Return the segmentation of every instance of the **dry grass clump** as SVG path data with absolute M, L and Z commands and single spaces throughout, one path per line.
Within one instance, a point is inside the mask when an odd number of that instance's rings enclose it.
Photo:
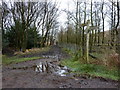
M 110 54 L 107 59 L 108 59 L 107 64 L 107 66 L 112 67 L 110 66 L 117 67 L 120 65 L 119 57 L 119 54 L 117 53 L 112 53 L 114 54 Z
M 49 47 L 46 47 L 42 48 L 38 48 L 26 49 L 26 51 L 25 52 L 19 51 L 15 52 L 14 55 L 18 55 L 31 54 L 41 52 L 48 51 L 49 49 Z
M 104 52 L 104 56 L 102 61 L 104 65 L 108 66 L 109 67 L 118 67 L 120 65 L 119 54 L 114 51 L 116 50 L 107 50 L 105 54 Z
M 20 55 L 24 54 L 24 53 L 20 51 L 16 51 L 15 53 L 14 51 L 14 55 Z
M 116 67 L 117 69 L 120 64 L 120 60 L 118 59 L 120 59 L 120 55 L 117 53 L 116 52 L 114 49 L 110 49 L 109 47 L 101 47 L 100 51 L 101 49 L 101 52 L 98 52 L 94 53 L 94 57 L 95 56 L 98 58 L 96 59 L 91 59 L 90 57 L 90 62 L 91 64 L 102 65 L 107 66 L 109 68 L 113 68 Z

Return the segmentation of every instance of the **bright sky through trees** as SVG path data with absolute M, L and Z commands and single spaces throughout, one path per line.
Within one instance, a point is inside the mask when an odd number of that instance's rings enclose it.
M 69 10 L 70 12 L 74 12 L 75 10 L 75 1 L 77 0 L 51 0 L 49 1 L 58 2 L 59 6 L 59 8 L 60 14 L 58 20 L 59 18 L 58 22 L 60 22 L 60 25 L 64 27 L 65 27 L 65 22 L 67 21 L 67 17 L 66 12 L 63 11 L 68 9 L 68 5 L 69 6 Z M 108 19 L 109 19 L 106 15 L 105 18 L 105 30 L 109 30 L 109 26 Z M 8 2 L 13 1 L 11 2 L 15 1 L 15 2 L 20 0 L 5 0 L 3 1 Z M 84 2 L 90 3 L 92 1 L 90 0 L 82 0 L 83 3 Z M 102 2 L 102 0 L 91 0 L 94 2 Z M 42 2 L 46 0 L 44 0 L 34 0 L 34 1 L 39 2 L 37 1 Z M 105 0 L 105 2 L 110 2 L 110 0 Z M 91 5 L 87 6 L 87 8 L 91 7 L 89 6 Z M 26 0 L 21 0 L 24 1 L 28 1 Z M 79 0 L 80 1 L 81 3 L 81 0 Z M 33 1 L 33 0 L 30 0 L 32 1 Z M 1 0 L 0 2 L 1 4 Z M 106 8 L 107 10 L 107 7 Z M 105 11 L 106 11 L 106 10 L 105 9 Z
M 55 0 L 60 3 L 60 5 L 59 9 L 61 12 L 59 17 L 59 21 L 61 24 L 59 25 L 64 26 L 66 21 L 67 21 L 67 16 L 65 12 L 62 10 L 68 9 L 68 4 L 69 6 L 69 11 L 75 11 L 75 3 L 74 5 L 75 0 Z M 105 30 L 109 30 L 109 27 L 108 18 L 106 15 L 105 20 Z M 88 3 L 92 2 L 89 0 L 82 0 L 82 2 L 85 2 L 86 1 Z M 96 1 L 96 2 L 100 2 L 103 0 L 99 1 L 101 0 L 93 0 L 93 2 Z M 105 2 L 108 2 L 108 0 L 105 0 Z M 87 6 L 87 8 L 91 7 L 89 6 L 91 5 Z M 80 0 L 79 1 L 81 2 Z

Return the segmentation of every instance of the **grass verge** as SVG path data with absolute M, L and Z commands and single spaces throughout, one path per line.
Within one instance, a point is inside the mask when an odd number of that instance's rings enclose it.
M 77 74 L 80 75 L 86 75 L 90 76 L 88 75 L 95 77 L 100 77 L 108 79 L 117 80 L 117 81 L 120 80 L 119 73 L 120 72 L 117 66 L 112 66 L 114 65 L 108 66 L 106 66 L 104 62 L 106 62 L 103 60 L 107 59 L 107 64 L 109 60 L 109 59 L 105 57 L 108 52 L 109 54 L 109 50 L 106 51 L 104 50 L 99 53 L 92 53 L 90 54 L 97 57 L 97 59 L 95 59 L 91 57 L 89 57 L 90 61 L 90 64 L 85 64 L 85 60 L 82 59 L 84 58 L 79 59 L 81 58 L 77 58 L 75 52 L 72 52 L 74 51 L 67 49 L 69 48 L 63 48 L 63 50 L 67 53 L 72 56 L 72 58 L 63 60 L 62 62 L 61 60 L 61 64 L 66 66 L 72 69 L 72 72 Z M 116 61 L 115 60 L 113 61 L 112 62 L 112 63 Z M 79 53 L 81 52 L 76 52 Z
M 45 47 L 43 48 L 38 48 L 26 49 L 26 51 L 24 52 L 19 51 L 14 53 L 14 55 L 20 55 L 18 56 L 26 55 L 30 55 L 39 53 L 44 52 L 46 52 L 50 50 L 50 47 Z
M 8 65 L 9 64 L 22 62 L 32 60 L 41 59 L 43 57 L 30 57 L 24 58 L 20 58 L 16 56 L 10 57 L 8 57 L 4 55 L 2 57 L 2 64 L 4 65 Z
M 114 80 L 119 80 L 118 70 L 116 69 L 111 69 L 113 70 L 106 68 L 108 67 L 106 67 L 102 65 L 88 64 L 81 64 L 80 61 L 76 60 L 78 61 L 73 60 L 75 59 L 73 58 L 69 59 L 68 59 L 61 61 L 61 64 L 66 66 L 70 68 L 71 70 L 72 68 L 72 72 L 82 75 L 85 75 L 83 74 L 87 75 L 101 77 Z
M 44 47 L 44 48 L 33 48 L 33 49 L 28 49 L 25 52 L 21 52 L 19 51 L 19 52 L 16 52 L 14 53 L 15 56 L 12 56 L 12 57 L 6 56 L 6 55 L 2 55 L 2 63 L 3 65 L 7 65 L 12 63 L 19 63 L 19 62 L 29 61 L 29 60 L 36 60 L 36 59 L 40 59 L 44 57 L 38 57 L 38 56 L 34 56 L 34 54 L 41 53 L 41 52 L 46 52 L 49 51 L 50 47 Z M 22 57 L 22 56 L 24 56 L 24 55 L 30 55 L 31 57 Z M 20 57 L 21 56 L 21 57 Z

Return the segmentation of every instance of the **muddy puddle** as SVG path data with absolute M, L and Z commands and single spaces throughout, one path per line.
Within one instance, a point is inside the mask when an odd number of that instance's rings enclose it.
M 35 69 L 35 72 L 44 73 L 42 72 L 51 73 L 61 76 L 66 76 L 68 72 L 69 73 L 70 72 L 69 68 L 68 68 L 65 66 L 59 66 L 54 64 L 50 64 L 52 63 L 45 61 L 47 62 L 41 62 L 38 64 L 37 65 Z
M 70 69 L 65 66 L 63 66 L 56 64 L 52 63 L 55 61 L 52 62 L 48 62 L 46 61 L 44 62 L 40 62 L 37 66 L 35 70 L 37 72 L 45 72 L 50 73 L 48 72 L 61 76 L 66 76 L 67 74 L 68 72 L 69 74 Z M 43 55 L 44 58 L 47 58 L 56 60 L 56 61 L 60 61 L 60 59 L 61 55 L 57 55 L 59 54 L 55 55 Z
M 60 65 L 59 59 L 60 57 L 60 55 L 54 55 L 52 56 L 48 55 L 44 56 L 46 55 L 42 56 L 46 58 L 44 59 L 40 59 L 35 62 L 34 61 L 30 61 L 32 62 L 32 64 L 28 64 L 28 62 L 24 62 L 24 64 L 22 66 L 18 65 L 18 64 L 8 69 L 16 70 L 20 69 L 18 70 L 28 70 L 28 69 L 32 71 L 36 71 L 34 72 L 39 74 L 40 73 L 50 73 L 61 76 L 67 76 L 67 75 L 70 71 L 70 69 L 68 67 Z

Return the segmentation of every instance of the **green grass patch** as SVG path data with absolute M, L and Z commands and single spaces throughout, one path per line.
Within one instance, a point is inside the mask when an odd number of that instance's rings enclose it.
M 66 48 L 63 48 L 61 49 L 70 55 L 73 55 L 75 53 L 71 50 Z
M 72 59 L 68 59 L 61 61 L 61 64 L 66 66 L 72 69 L 72 72 L 79 74 L 87 74 L 91 76 L 96 76 L 110 79 L 114 80 L 118 80 L 119 79 L 118 70 L 116 69 L 110 69 L 105 66 L 101 65 L 89 64 L 85 64 L 79 63 L 81 62 L 77 60 L 76 62 L 74 59 L 75 58 L 70 58 Z
M 4 55 L 2 57 L 2 64 L 4 65 L 8 65 L 9 64 L 22 62 L 32 60 L 41 59 L 43 57 L 32 57 L 20 58 L 16 56 L 10 57 L 8 57 Z
M 10 57 L 5 55 L 2 55 L 2 63 L 3 65 L 7 65 L 13 63 L 17 63 L 26 61 L 40 59 L 44 57 L 32 56 L 32 55 L 43 52 L 49 51 L 50 49 L 50 47 L 45 47 L 43 48 L 36 48 L 28 49 L 24 52 L 19 51 L 14 53 L 15 56 Z M 25 56 L 23 55 L 31 55 L 31 57 L 22 57 L 20 56 Z

